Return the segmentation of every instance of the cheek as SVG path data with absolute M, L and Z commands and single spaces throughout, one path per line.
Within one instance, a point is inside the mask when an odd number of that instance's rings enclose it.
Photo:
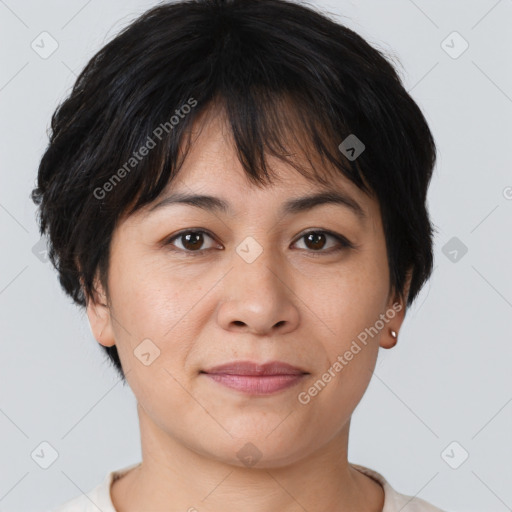
M 152 256 L 145 253 L 143 247 L 137 249 L 134 245 L 117 249 L 116 256 L 112 260 L 111 285 L 113 302 L 117 305 L 118 315 L 134 327 L 138 336 L 154 336 L 159 339 L 165 332 L 163 328 L 170 329 L 174 324 L 173 319 L 183 315 L 182 310 L 187 302 L 190 288 L 184 285 L 179 272 L 173 272 L 168 268 L 163 267 L 162 262 L 156 255 Z
M 375 328 L 381 314 L 385 313 L 389 283 L 388 279 L 387 260 L 374 248 L 364 251 L 348 265 L 333 272 L 329 277 L 316 284 L 309 292 L 312 301 L 310 307 L 319 316 L 314 320 L 318 325 L 318 336 L 325 350 L 327 360 L 324 371 L 330 370 L 332 382 L 328 385 L 330 390 L 324 395 L 324 400 L 346 400 L 347 411 L 359 401 L 369 383 L 377 359 L 382 326 L 380 321 L 377 325 L 381 328 Z
M 111 277 L 111 292 L 113 304 L 113 325 L 118 352 L 125 371 L 134 370 L 132 379 L 137 380 L 142 379 L 151 381 L 156 378 L 171 377 L 162 370 L 165 366 L 173 374 L 175 368 L 182 366 L 194 337 L 194 326 L 190 312 L 194 303 L 199 302 L 198 289 L 187 287 L 184 282 L 175 276 L 166 276 L 170 272 L 157 267 L 154 263 L 138 259 L 128 252 L 113 262 Z M 146 367 L 145 362 L 152 361 Z
M 313 302 L 312 307 L 330 330 L 331 335 L 342 342 L 356 336 L 367 327 L 374 324 L 378 317 L 385 310 L 389 285 L 387 267 L 382 263 L 370 258 L 354 259 L 354 264 L 335 271 L 324 279 L 315 283 L 314 288 L 309 289 L 309 296 Z
M 318 428 L 335 429 L 344 424 L 363 396 L 370 382 L 377 358 L 379 347 L 380 331 L 372 330 L 385 309 L 387 294 L 386 272 L 382 278 L 382 269 L 377 266 L 366 273 L 362 271 L 337 274 L 336 278 L 331 280 L 328 290 L 321 295 L 316 292 L 309 295 L 314 297 L 311 309 L 318 312 L 322 322 L 315 320 L 319 327 L 318 334 L 318 345 L 325 353 L 325 360 L 311 388 L 304 390 L 311 399 L 311 406 L 316 409 L 323 422 Z M 328 419 L 321 411 L 330 410 Z

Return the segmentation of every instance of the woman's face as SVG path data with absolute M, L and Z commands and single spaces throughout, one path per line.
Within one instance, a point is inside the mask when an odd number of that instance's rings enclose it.
M 320 184 L 316 185 L 278 159 L 268 159 L 281 178 L 269 187 L 258 189 L 247 180 L 219 116 L 203 127 L 171 189 L 147 208 L 122 221 L 113 235 L 109 273 L 110 309 L 89 302 L 88 314 L 95 337 L 105 346 L 116 345 L 129 384 L 136 397 L 147 428 L 202 455 L 240 466 L 258 458 L 260 467 L 290 464 L 347 435 L 350 417 L 369 384 L 380 346 L 389 347 L 394 343 L 388 330 L 398 331 L 405 312 L 389 294 L 388 260 L 378 204 L 340 175 L 327 192 L 340 194 L 361 208 L 361 212 L 340 202 L 297 202 L 301 206 L 284 208 L 291 201 L 325 192 Z M 202 373 L 214 367 L 239 361 L 256 363 L 283 362 L 303 370 L 304 374 L 260 377 Z M 155 208 L 162 198 L 176 194 L 212 196 L 215 200 L 196 201 L 196 205 L 169 201 Z M 346 238 L 354 247 L 346 246 L 335 235 Z M 228 209 L 216 207 L 222 201 Z

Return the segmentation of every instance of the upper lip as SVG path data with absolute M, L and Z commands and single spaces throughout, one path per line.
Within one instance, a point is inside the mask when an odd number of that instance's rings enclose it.
M 273 361 L 262 364 L 250 361 L 234 361 L 228 363 L 216 366 L 202 371 L 203 373 L 214 374 L 248 375 L 264 376 L 267 375 L 299 375 L 309 373 L 300 368 L 281 361 Z

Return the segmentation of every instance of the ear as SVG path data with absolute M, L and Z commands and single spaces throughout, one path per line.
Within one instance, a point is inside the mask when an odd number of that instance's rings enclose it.
M 96 293 L 94 297 L 87 296 L 87 305 L 86 310 L 90 325 L 91 330 L 96 340 L 102 345 L 108 347 L 115 345 L 115 341 L 113 333 L 111 313 L 107 301 L 106 294 L 97 274 L 94 282 Z
M 404 287 L 403 296 L 401 297 L 399 293 L 391 291 L 386 310 L 386 316 L 390 319 L 383 330 L 380 340 L 380 347 L 388 349 L 393 348 L 396 344 L 398 340 L 398 333 L 405 317 L 406 309 L 406 304 L 409 292 L 412 276 L 412 269 L 408 270 L 406 276 L 406 281 Z

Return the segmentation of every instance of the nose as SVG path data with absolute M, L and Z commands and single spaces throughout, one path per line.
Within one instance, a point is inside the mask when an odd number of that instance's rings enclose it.
M 296 305 L 300 300 L 293 291 L 293 279 L 283 266 L 278 263 L 271 250 L 265 249 L 255 260 L 251 262 L 236 254 L 233 259 L 233 267 L 222 281 L 224 298 L 218 310 L 217 320 L 220 326 L 226 330 L 263 335 L 285 334 L 296 329 L 300 320 L 299 312 Z

